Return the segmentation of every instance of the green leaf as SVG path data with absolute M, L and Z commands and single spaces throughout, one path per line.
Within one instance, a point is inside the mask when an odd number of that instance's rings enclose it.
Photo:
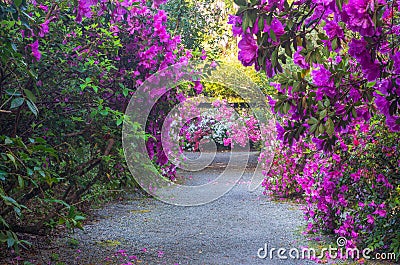
M 9 224 L 3 219 L 4 218 L 0 216 L 0 224 L 2 224 L 2 226 L 9 228 Z M 5 234 L 0 234 L 0 242 L 2 242 L 2 235 L 3 235 Z
M 10 237 L 8 237 L 7 240 L 7 244 L 8 248 L 10 248 L 14 245 L 15 241 L 14 238 Z
M 324 133 L 325 129 L 324 125 L 321 123 L 318 128 L 317 131 L 317 133 L 322 134 Z
M 277 40 L 277 38 L 275 32 L 274 33 L 273 29 L 270 29 L 270 30 L 269 34 L 271 39 L 276 42 Z
M 258 20 L 258 27 L 260 31 L 263 31 L 264 30 L 264 26 L 265 20 L 261 18 L 261 19 Z
M 336 6 L 338 7 L 339 11 L 342 11 L 342 0 L 336 0 Z
M 285 102 L 284 106 L 283 107 L 283 113 L 286 114 L 287 114 L 290 108 L 290 106 L 289 102 Z
M 69 204 L 62 200 L 56 199 L 45 199 L 46 202 L 53 203 L 57 203 L 63 205 L 68 209 L 72 208 L 71 207 Z
M 334 124 L 331 118 L 328 118 L 325 125 L 326 127 L 326 131 L 330 137 L 331 136 L 332 136 L 334 132 Z
M 371 81 L 373 82 L 368 82 L 366 85 L 366 87 L 370 88 L 375 86 L 376 82 L 377 81 Z
M 36 98 L 30 90 L 26 89 L 24 89 L 24 92 L 26 96 L 30 101 L 35 102 L 36 102 Z
M 278 63 L 278 49 L 275 49 L 272 54 L 271 57 L 271 61 L 272 67 L 275 67 Z
M 22 96 L 23 95 L 19 92 L 17 92 L 17 90 L 10 89 L 6 89 L 6 91 L 5 91 L 7 95 L 18 97 L 18 96 Z
M 319 39 L 324 40 L 328 40 L 329 39 L 328 36 L 327 36 L 323 33 L 318 33 L 318 35 Z
M 14 211 L 17 215 L 17 216 L 21 216 L 21 209 L 18 207 L 13 207 Z
M 4 143 L 4 144 L 9 145 L 9 144 L 13 144 L 13 141 L 8 137 L 6 137 Z
M 319 113 L 319 119 L 321 120 L 325 118 L 327 114 L 327 110 L 325 109 L 323 110 Z
M 28 176 L 32 176 L 34 172 L 33 171 L 31 168 L 27 168 L 27 172 Z
M 18 180 L 19 186 L 20 188 L 24 188 L 24 179 L 20 176 L 22 175 L 18 175 Z
M 332 50 L 335 51 L 338 47 L 338 38 L 334 38 L 331 45 L 332 45 Z
M 1 195 L 1 196 L 7 206 L 8 205 L 20 206 L 13 198 L 3 195 Z
M 18 7 L 22 4 L 22 0 L 14 0 L 14 4 Z
M 7 157 L 12 161 L 16 168 L 17 168 L 17 166 L 15 158 L 12 154 L 8 153 L 7 152 Z
M 246 13 L 248 12 L 244 13 L 243 17 L 242 28 L 243 32 L 247 32 L 246 31 L 250 24 L 250 19 L 248 13 Z
M 16 98 L 11 101 L 11 105 L 10 109 L 18 108 L 19 107 L 24 103 L 25 99 L 23 98 Z
M 0 181 L 4 181 L 7 176 L 7 172 L 6 172 L 2 170 L 0 170 Z
M 355 108 L 354 109 L 353 107 L 351 111 L 354 118 L 357 118 L 357 114 Z
M 103 110 L 99 111 L 99 115 L 100 114 L 103 116 L 107 116 L 109 112 L 106 110 Z
M 129 93 L 129 90 L 127 88 L 123 88 L 122 92 L 125 98 L 126 97 L 127 97 Z
M 29 100 L 26 102 L 28 107 L 32 113 L 36 116 L 38 115 L 38 110 L 37 106 L 31 101 Z
M 75 221 L 81 221 L 86 219 L 84 216 L 76 215 L 74 218 Z
M 245 0 L 234 0 L 234 3 L 239 6 L 246 6 L 247 5 L 247 1 Z
M 310 117 L 307 122 L 308 124 L 312 125 L 313 124 L 317 124 L 318 122 L 318 120 L 314 117 Z

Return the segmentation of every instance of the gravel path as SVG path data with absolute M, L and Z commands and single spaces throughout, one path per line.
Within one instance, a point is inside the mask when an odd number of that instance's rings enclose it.
M 271 201 L 263 195 L 261 187 L 252 193 L 248 191 L 247 185 L 254 168 L 246 168 L 244 176 L 232 190 L 217 200 L 201 206 L 185 207 L 170 205 L 142 195 L 133 195 L 127 200 L 109 205 L 100 210 L 95 211 L 94 221 L 86 225 L 84 231 L 80 231 L 73 235 L 73 240 L 64 238 L 58 241 L 59 251 L 65 253 L 56 258 L 53 254 L 53 260 L 63 261 L 67 264 L 123 264 L 122 260 L 131 260 L 132 264 L 234 264 L 245 265 L 268 264 L 315 264 L 309 261 L 290 259 L 286 260 L 272 259 L 262 259 L 257 256 L 257 251 L 268 243 L 269 248 L 300 248 L 306 244 L 299 231 L 304 224 L 303 217 L 298 205 Z M 218 153 L 212 164 L 202 171 L 190 173 L 191 177 L 187 179 L 187 185 L 196 185 L 205 183 L 218 176 L 228 160 L 227 153 Z M 256 162 L 256 153 L 251 153 L 251 161 Z M 49 257 L 48 251 L 44 256 Z

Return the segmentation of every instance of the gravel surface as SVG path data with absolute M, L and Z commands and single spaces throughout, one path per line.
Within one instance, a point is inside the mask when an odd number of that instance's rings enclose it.
M 219 199 L 205 205 L 190 207 L 185 207 L 170 205 L 136 193 L 122 202 L 110 204 L 95 212 L 94 220 L 86 225 L 83 231 L 79 231 L 70 238 L 60 238 L 56 243 L 57 253 L 64 253 L 57 256 L 53 255 L 52 259 L 67 264 L 123 264 L 122 260 L 131 260 L 132 264 L 234 264 L 245 265 L 268 264 L 315 264 L 310 261 L 290 259 L 286 260 L 279 260 L 275 251 L 275 259 L 262 259 L 257 256 L 257 251 L 268 243 L 268 248 L 300 248 L 306 244 L 306 239 L 300 235 L 301 228 L 304 224 L 303 217 L 298 204 L 271 201 L 267 196 L 262 195 L 262 187 L 253 192 L 248 191 L 248 183 L 254 169 L 252 165 L 256 163 L 256 153 L 251 153 L 251 162 L 243 177 L 233 189 Z M 186 184 L 191 185 L 203 184 L 217 177 L 223 169 L 229 159 L 228 153 L 218 153 L 212 164 L 202 171 L 190 173 L 191 177 L 186 177 Z M 38 261 L 42 264 L 49 264 L 48 260 L 52 251 L 44 247 Z M 189 176 L 184 171 L 180 174 Z

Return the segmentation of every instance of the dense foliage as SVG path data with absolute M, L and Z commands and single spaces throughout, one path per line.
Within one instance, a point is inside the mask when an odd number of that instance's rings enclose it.
M 169 0 L 166 4 L 162 6 L 168 14 L 168 20 L 167 27 L 172 34 L 180 35 L 182 39 L 182 43 L 187 48 L 197 51 L 207 50 L 207 56 L 217 57 L 220 53 L 232 48 L 231 45 L 232 35 L 227 27 L 228 14 L 233 10 L 233 2 L 228 0 L 203 0 L 199 1 L 187 0 Z
M 306 213 L 310 230 L 325 230 L 347 238 L 349 247 L 366 245 L 375 250 L 384 248 L 400 253 L 398 230 L 400 186 L 398 132 L 400 128 L 400 51 L 398 45 L 400 30 L 399 1 L 348 0 L 322 1 L 311 0 L 289 1 L 283 0 L 259 1 L 235 0 L 239 8 L 237 14 L 230 17 L 233 34 L 241 37 L 239 44 L 239 59 L 245 67 L 254 65 L 256 70 L 263 71 L 275 81 L 276 92 L 270 98 L 270 103 L 280 120 L 277 126 L 278 134 L 281 144 L 271 171 L 265 170 L 266 178 L 264 184 L 268 191 L 280 196 L 291 196 L 304 195 L 307 203 Z M 292 62 L 298 67 L 289 67 Z
M 121 125 L 124 119 L 124 110 L 134 90 L 151 74 L 176 62 L 187 62 L 191 55 L 180 46 L 180 38 L 171 36 L 166 27 L 167 17 L 164 11 L 156 7 L 164 1 L 151 2 L 143 1 L 77 1 L 76 5 L 69 1 L 1 1 L 0 6 L 0 47 L 1 51 L 0 84 L 0 241 L 8 246 L 17 248 L 21 242 L 16 232 L 41 233 L 47 228 L 65 225 L 69 228 L 80 227 L 84 217 L 77 209 L 86 199 L 101 196 L 105 191 L 136 184 L 126 171 L 121 144 Z

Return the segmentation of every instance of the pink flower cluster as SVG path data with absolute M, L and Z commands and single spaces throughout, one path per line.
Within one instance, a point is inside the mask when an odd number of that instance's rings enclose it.
M 338 151 L 328 156 L 318 149 L 316 144 L 305 139 L 301 139 L 291 146 L 281 144 L 277 150 L 275 159 L 271 169 L 264 172 L 266 177 L 263 183 L 266 193 L 280 197 L 293 197 L 304 198 L 306 204 L 304 208 L 305 217 L 308 222 L 307 232 L 327 231 L 348 239 L 347 247 L 364 246 L 366 240 L 372 235 L 386 232 L 383 227 L 396 230 L 395 226 L 390 228 L 396 217 L 390 206 L 395 201 L 396 187 L 400 184 L 398 176 L 398 166 L 400 162 L 400 154 L 396 137 L 380 137 L 385 131 L 379 121 L 370 126 L 363 124 L 355 124 L 348 137 L 342 138 L 338 141 Z M 384 166 L 384 162 L 394 167 Z

